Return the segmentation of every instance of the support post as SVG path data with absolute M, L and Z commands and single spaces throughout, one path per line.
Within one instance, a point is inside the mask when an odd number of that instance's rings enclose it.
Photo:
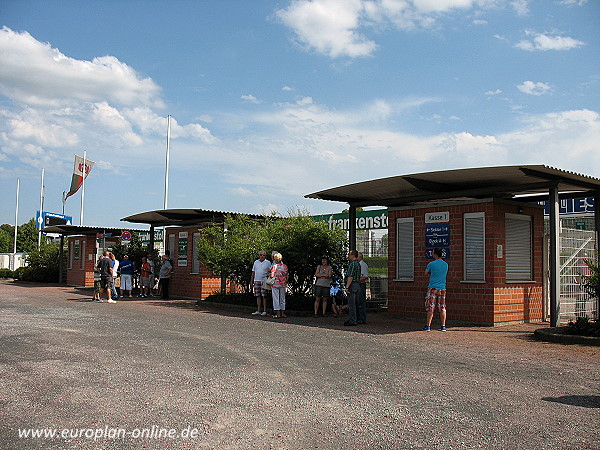
M 59 270 L 58 283 L 62 285 L 63 279 L 63 264 L 64 244 L 64 236 L 62 233 L 60 236 L 59 261 Z
M 155 242 L 154 237 L 154 225 L 152 224 L 150 224 L 150 241 L 148 247 L 148 253 L 152 253 L 153 255 Z
M 558 186 L 556 185 L 551 187 L 549 192 L 550 244 L 549 278 L 550 284 L 550 324 L 553 328 L 559 326 L 560 314 L 560 242 L 559 203 Z
M 357 236 L 356 223 L 357 211 L 356 206 L 349 205 L 349 244 L 350 250 L 356 250 L 356 240 Z

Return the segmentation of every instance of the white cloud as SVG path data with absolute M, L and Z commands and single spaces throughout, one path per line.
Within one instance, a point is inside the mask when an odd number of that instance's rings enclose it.
M 527 51 L 537 51 L 560 50 L 569 50 L 583 46 L 585 43 L 570 37 L 554 36 L 539 33 L 527 32 L 528 35 L 533 35 L 533 38 L 529 40 L 520 40 L 514 47 Z
M 588 2 L 588 0 L 562 0 L 558 2 L 559 4 L 569 6 L 582 6 Z
M 141 104 L 153 107 L 160 107 L 164 106 L 160 96 L 160 88 L 149 78 L 143 78 L 133 69 L 112 56 L 97 57 L 90 61 L 77 60 L 66 56 L 49 44 L 41 43 L 26 32 L 17 33 L 4 26 L 0 32 L 0 53 L 2 57 L 0 68 L 0 93 L 20 103 L 36 106 L 58 106 L 81 101 L 93 102 L 107 100 L 118 105 L 133 105 Z
M 530 81 L 528 80 L 516 86 L 520 91 L 526 94 L 530 95 L 539 96 L 544 94 L 548 92 L 551 88 L 547 83 Z
M 294 89 L 294 88 L 287 85 L 282 87 L 282 91 L 293 91 Z
M 66 169 L 70 165 L 73 153 L 82 153 L 84 147 L 98 163 L 98 168 L 108 169 L 130 164 L 150 164 L 153 157 L 161 155 L 165 140 L 167 119 L 156 110 L 163 106 L 159 88 L 151 79 L 140 77 L 132 68 L 110 56 L 95 58 L 91 61 L 82 61 L 70 58 L 48 44 L 39 42 L 26 32 L 17 33 L 4 26 L 0 31 L 0 52 L 2 56 L 0 67 L 0 93 L 13 101 L 11 106 L 0 105 L 0 151 L 10 159 L 37 167 L 44 163 L 46 168 Z M 172 118 L 172 138 L 198 145 L 207 145 L 219 142 L 208 129 L 196 123 L 181 125 Z
M 455 13 L 462 13 L 471 9 L 478 15 L 481 11 L 509 2 L 506 0 L 293 0 L 287 8 L 276 11 L 275 17 L 293 31 L 297 42 L 309 50 L 335 58 L 345 57 L 354 58 L 371 56 L 379 47 L 371 35 L 377 35 L 391 24 L 392 28 L 403 30 L 424 29 L 432 29 L 437 27 L 440 19 Z M 528 0 L 512 0 L 512 5 L 517 14 L 522 15 L 528 13 Z M 486 20 L 479 18 L 472 23 L 479 25 L 487 24 Z
M 502 90 L 498 89 L 491 91 L 486 91 L 485 94 L 486 95 L 492 96 L 501 94 L 502 92 Z
M 529 0 L 513 0 L 512 5 L 516 13 L 520 16 L 524 16 L 528 14 L 529 12 Z
M 248 102 L 256 104 L 260 104 L 261 102 L 254 96 L 250 94 L 248 95 L 242 95 L 240 98 Z
M 361 0 L 296 0 L 287 8 L 276 12 L 277 17 L 287 26 L 293 30 L 299 42 L 314 50 L 334 58 L 342 56 L 355 57 L 367 56 L 372 54 L 377 46 L 374 41 L 367 38 L 361 33 L 357 31 L 360 24 L 362 5 Z

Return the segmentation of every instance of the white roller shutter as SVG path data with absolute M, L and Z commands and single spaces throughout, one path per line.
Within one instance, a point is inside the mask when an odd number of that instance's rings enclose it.
M 470 281 L 481 282 L 485 281 L 485 216 L 483 212 L 478 213 L 464 213 L 464 281 Z
M 527 281 L 532 281 L 532 257 L 531 216 L 507 214 L 505 219 L 506 245 L 505 253 L 506 257 L 506 282 Z
M 414 218 L 399 218 L 397 221 L 397 232 L 396 236 L 397 244 L 396 264 L 397 270 L 397 279 L 401 281 L 414 281 Z

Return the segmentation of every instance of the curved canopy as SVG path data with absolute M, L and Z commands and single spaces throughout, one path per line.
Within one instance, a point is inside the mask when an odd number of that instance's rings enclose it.
M 523 165 L 521 166 L 505 166 L 448 170 L 397 176 L 356 183 L 328 189 L 310 194 L 304 197 L 350 203 L 353 206 L 400 206 L 445 200 L 461 200 L 485 198 L 498 198 L 513 199 L 525 196 L 527 201 L 547 200 L 549 188 L 557 186 L 560 193 L 573 193 L 576 197 L 593 196 L 595 191 L 600 191 L 600 179 L 541 165 Z

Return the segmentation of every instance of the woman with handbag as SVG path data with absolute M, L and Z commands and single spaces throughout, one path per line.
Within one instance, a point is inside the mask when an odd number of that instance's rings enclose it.
M 273 255 L 273 265 L 272 265 L 269 278 L 273 278 L 274 279 L 271 286 L 274 313 L 273 318 L 285 318 L 285 301 L 286 287 L 288 279 L 288 268 L 282 261 L 282 256 L 279 252 Z M 268 279 L 266 283 L 270 283 Z

